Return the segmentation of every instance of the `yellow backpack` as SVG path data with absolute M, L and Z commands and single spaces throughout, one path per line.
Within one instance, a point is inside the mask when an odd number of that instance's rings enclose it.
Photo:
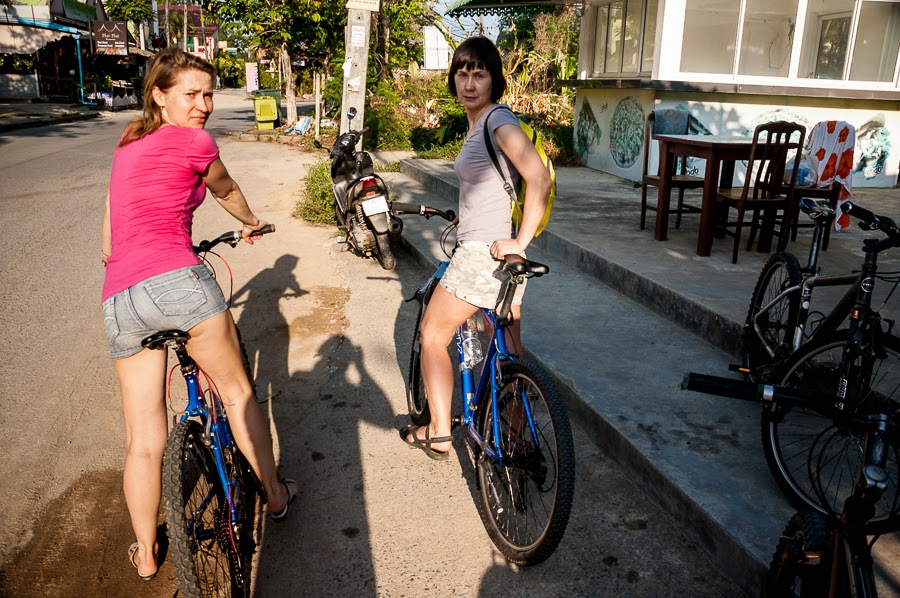
M 505 161 L 499 159 L 499 149 L 493 134 L 493 129 L 489 129 L 488 122 L 490 114 L 499 109 L 505 109 L 513 111 L 506 106 L 497 106 L 485 117 L 484 128 L 485 145 L 494 170 L 502 180 L 504 189 L 509 193 L 512 205 L 512 216 L 516 231 L 519 228 L 524 208 L 526 182 L 520 175 L 519 183 L 515 189 L 511 183 L 512 178 Z M 541 221 L 534 236 L 539 236 L 548 223 L 555 200 L 556 190 L 556 179 L 553 165 L 543 147 L 543 136 L 533 125 L 530 118 L 526 115 L 514 112 L 520 126 L 534 145 L 549 172 L 551 180 L 551 186 L 545 211 Z

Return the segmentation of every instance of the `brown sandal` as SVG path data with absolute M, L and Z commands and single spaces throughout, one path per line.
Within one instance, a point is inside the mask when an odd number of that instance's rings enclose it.
M 425 440 L 417 438 L 416 433 L 420 426 L 410 425 L 400 430 L 400 436 L 410 448 L 416 448 L 421 450 L 432 459 L 437 460 L 447 460 L 449 457 L 449 451 L 442 451 L 430 448 L 433 443 L 448 442 L 452 441 L 452 436 L 430 438 L 430 426 L 424 426 L 425 430 Z

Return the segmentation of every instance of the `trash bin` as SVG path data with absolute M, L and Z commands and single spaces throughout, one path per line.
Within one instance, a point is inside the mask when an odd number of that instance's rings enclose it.
M 280 108 L 281 104 L 281 91 L 277 89 L 273 89 L 271 90 L 255 90 L 253 93 L 254 97 L 270 97 L 274 99 L 276 108 L 276 113 L 278 117 L 275 126 L 281 126 L 281 112 Z
M 254 100 L 255 116 L 258 130 L 270 130 L 274 129 L 279 119 L 279 111 L 274 99 L 269 96 L 255 96 Z

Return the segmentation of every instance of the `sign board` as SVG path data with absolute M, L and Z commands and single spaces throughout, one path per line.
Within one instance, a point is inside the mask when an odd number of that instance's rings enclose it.
M 259 80 L 258 63 L 252 62 L 245 63 L 246 83 L 246 90 L 249 94 L 259 89 Z
M 95 53 L 105 55 L 120 55 L 125 56 L 128 54 L 127 43 L 127 31 L 125 22 L 113 21 L 94 21 L 93 25 L 93 29 L 95 44 Z
M 374 12 L 378 12 L 380 9 L 380 0 L 348 0 L 346 6 L 348 10 L 356 9 L 359 10 L 366 10 Z

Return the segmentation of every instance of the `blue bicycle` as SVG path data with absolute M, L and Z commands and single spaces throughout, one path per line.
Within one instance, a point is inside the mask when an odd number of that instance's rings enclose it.
M 458 329 L 455 335 L 464 413 L 454 419 L 454 426 L 466 426 L 475 461 L 479 513 L 492 542 L 508 560 L 520 565 L 535 565 L 545 560 L 555 551 L 566 530 L 573 500 L 575 467 L 574 445 L 566 409 L 557 387 L 549 373 L 538 362 L 513 354 L 507 345 L 505 332 L 510 323 L 509 315 L 515 288 L 527 278 L 542 276 L 550 271 L 547 266 L 516 256 L 508 256 L 503 270 L 508 275 L 496 310 L 481 309 L 483 320 L 476 315 Z M 412 422 L 419 426 L 429 423 L 430 415 L 420 368 L 421 340 L 419 326 L 428 303 L 449 262 L 443 262 L 414 296 L 420 304 L 412 348 L 407 388 L 408 408 Z M 453 214 L 421 206 L 403 206 L 408 212 L 440 216 L 452 222 Z M 490 336 L 481 372 L 476 385 L 475 368 L 482 361 L 478 333 L 487 330 Z
M 210 381 L 203 376 L 206 389 L 201 379 L 202 372 L 187 352 L 188 332 L 169 329 L 147 337 L 141 343 L 146 348 L 174 351 L 187 386 L 188 403 L 169 435 L 163 460 L 163 493 L 170 554 L 178 581 L 178 593 L 188 598 L 203 598 L 213 596 L 250 597 L 252 561 L 261 529 L 262 506 L 265 501 L 259 481 L 234 441 L 223 406 Z M 221 242 L 235 247 L 241 239 L 240 231 L 226 233 L 211 241 L 203 241 L 193 249 L 203 257 Z M 253 380 L 246 352 L 241 341 L 241 354 L 249 380 Z M 272 232 L 273 228 L 265 227 L 259 234 Z

